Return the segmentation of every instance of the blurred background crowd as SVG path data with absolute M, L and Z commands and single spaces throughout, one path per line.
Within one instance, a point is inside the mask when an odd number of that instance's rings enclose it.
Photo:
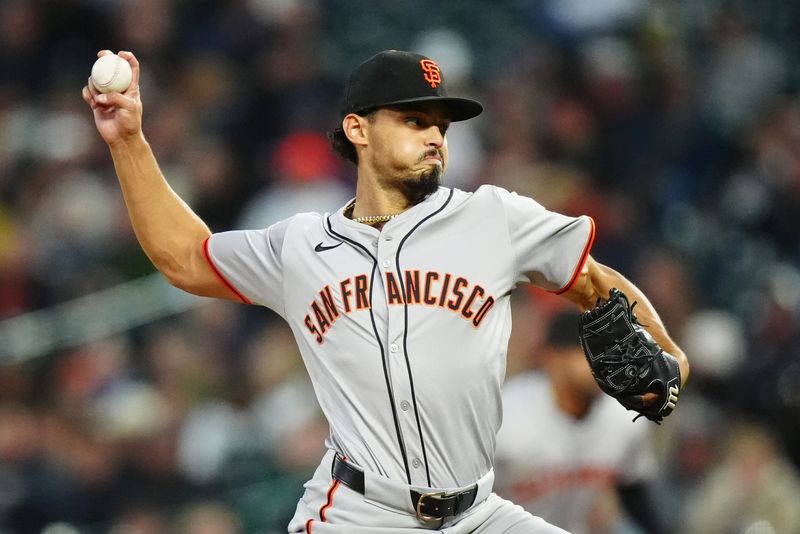
M 434 3 L 420 0 L 0 0 L 0 533 L 282 532 L 320 455 L 327 432 L 290 333 L 269 310 L 178 295 L 159 279 L 133 237 L 109 157 L 80 94 L 98 49 L 133 50 L 142 65 L 144 130 L 169 181 L 214 231 L 264 226 L 297 211 L 332 211 L 352 197 L 354 169 L 331 155 L 324 135 L 337 121 L 340 89 L 349 70 L 380 49 L 400 47 L 433 56 L 442 65 L 451 92 L 477 97 L 487 109 L 479 119 L 451 127 L 447 185 L 469 190 L 488 182 L 534 197 L 551 210 L 594 216 L 598 230 L 593 256 L 631 277 L 649 296 L 692 362 L 693 374 L 675 415 L 652 432 L 659 461 L 658 511 L 669 532 L 798 534 L 800 500 L 800 241 L 800 4 L 791 0 L 591 0 L 467 0 Z M 559 306 L 540 291 L 523 292 L 517 297 L 508 374 L 536 366 L 544 328 Z

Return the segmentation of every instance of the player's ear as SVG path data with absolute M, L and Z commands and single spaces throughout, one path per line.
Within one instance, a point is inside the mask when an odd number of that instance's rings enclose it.
M 369 122 L 367 118 L 354 113 L 350 113 L 343 118 L 342 123 L 342 129 L 347 138 L 353 145 L 360 146 L 365 146 L 367 143 L 367 130 Z

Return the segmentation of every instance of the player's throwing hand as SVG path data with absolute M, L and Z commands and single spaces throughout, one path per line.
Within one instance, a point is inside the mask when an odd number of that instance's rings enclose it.
M 94 86 L 90 77 L 82 92 L 83 99 L 89 104 L 92 109 L 96 126 L 104 141 L 110 145 L 118 144 L 141 134 L 142 105 L 139 92 L 139 83 L 140 67 L 137 59 L 131 52 L 121 51 L 117 54 L 130 63 L 132 74 L 132 79 L 128 88 L 122 93 L 117 92 L 101 93 Z M 98 58 L 113 53 L 109 50 L 98 51 Z

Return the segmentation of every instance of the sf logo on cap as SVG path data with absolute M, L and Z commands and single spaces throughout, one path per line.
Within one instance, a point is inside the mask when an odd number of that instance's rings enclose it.
M 429 59 L 424 59 L 419 62 L 424 73 L 424 79 L 429 83 L 432 88 L 436 88 L 438 84 L 440 84 L 442 80 L 441 76 L 441 72 L 437 63 Z

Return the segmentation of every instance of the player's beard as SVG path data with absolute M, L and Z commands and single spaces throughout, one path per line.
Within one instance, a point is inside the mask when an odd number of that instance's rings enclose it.
M 417 176 L 413 176 L 409 177 L 403 181 L 403 186 L 405 191 L 405 195 L 411 204 L 417 204 L 436 191 L 440 185 L 443 172 L 443 165 L 434 165 L 428 170 Z M 430 155 L 432 151 L 428 151 L 420 158 L 420 162 Z M 441 156 L 441 152 L 435 151 L 435 152 Z

